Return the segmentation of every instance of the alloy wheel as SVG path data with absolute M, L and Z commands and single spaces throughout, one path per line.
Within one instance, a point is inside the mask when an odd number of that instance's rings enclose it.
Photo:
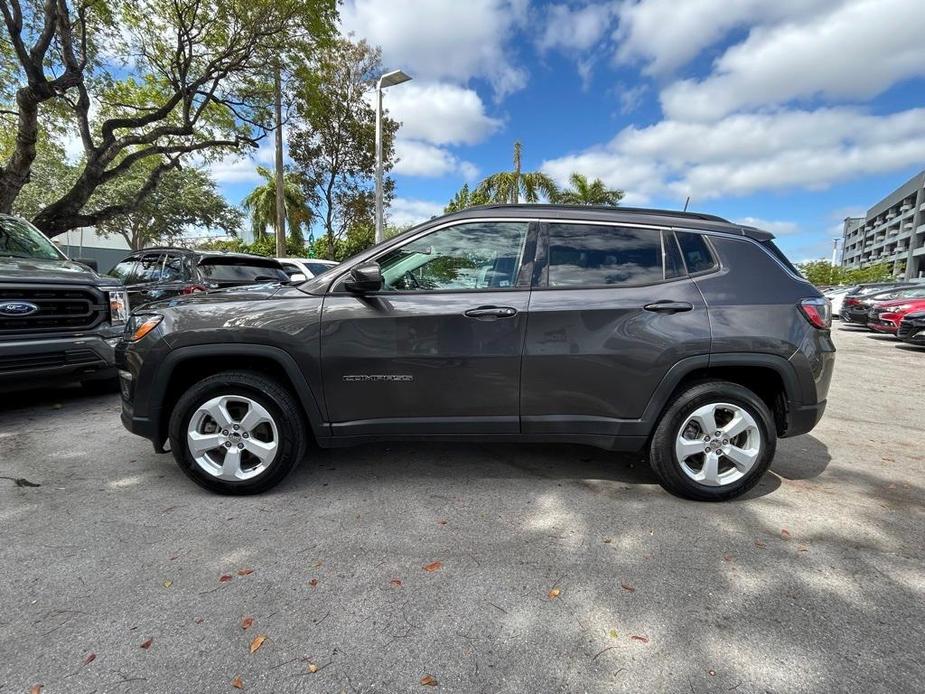
M 234 395 L 222 395 L 206 401 L 192 414 L 187 429 L 187 446 L 197 465 L 210 475 L 226 481 L 245 481 L 260 474 L 275 460 L 279 447 L 279 435 L 275 421 L 267 409 L 252 399 L 244 396 Z
M 698 408 L 688 415 L 676 436 L 675 451 L 678 462 L 684 474 L 698 483 L 709 486 L 724 486 L 734 483 L 746 475 L 759 460 L 762 450 L 762 439 L 760 430 L 754 417 L 741 406 L 729 403 L 711 403 Z

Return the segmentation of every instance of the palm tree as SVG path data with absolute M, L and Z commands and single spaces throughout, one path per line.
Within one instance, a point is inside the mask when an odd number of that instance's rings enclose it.
M 243 199 L 242 204 L 250 216 L 254 240 L 263 238 L 268 227 L 276 228 L 276 191 L 275 174 L 264 167 L 258 165 L 257 173 L 266 180 Z M 286 213 L 286 221 L 290 238 L 300 245 L 305 243 L 301 228 L 311 220 L 311 213 L 296 174 L 286 173 L 284 180 L 284 197 Z
M 600 178 L 595 178 L 591 183 L 585 175 L 576 172 L 571 174 L 569 180 L 571 188 L 563 190 L 556 196 L 555 202 L 563 204 L 609 206 L 618 206 L 624 195 L 624 191 L 616 189 L 608 189 Z
M 514 154 L 513 158 L 514 170 L 495 173 L 484 179 L 479 185 L 475 193 L 495 203 L 508 203 L 519 204 L 522 195 L 525 202 L 532 203 L 538 201 L 541 194 L 550 200 L 555 200 L 558 193 L 558 189 L 554 181 L 547 175 L 541 172 L 521 172 L 521 157 L 522 145 L 518 140 L 514 145 Z

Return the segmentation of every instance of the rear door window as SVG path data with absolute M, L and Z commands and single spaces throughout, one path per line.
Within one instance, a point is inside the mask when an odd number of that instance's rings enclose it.
M 139 260 L 139 264 L 135 272 L 136 277 L 134 283 L 141 284 L 153 283 L 161 281 L 163 270 L 164 254 L 160 253 L 151 253 L 143 255 Z
M 661 281 L 666 278 L 661 237 L 659 230 L 576 223 L 549 223 L 548 228 L 548 278 L 547 283 L 549 287 L 586 287 L 619 285 L 624 286 L 643 285 Z

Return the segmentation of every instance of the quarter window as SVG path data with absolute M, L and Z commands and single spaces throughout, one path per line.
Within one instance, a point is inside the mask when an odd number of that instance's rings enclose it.
M 662 281 L 665 277 L 660 231 L 603 225 L 568 223 L 553 223 L 548 225 L 549 244 L 548 287 L 627 285 L 639 285 Z
M 472 222 L 444 228 L 430 233 L 386 254 L 379 259 L 385 289 L 401 291 L 475 290 L 505 289 L 514 287 L 522 259 L 528 228 L 527 222 Z
M 676 232 L 677 237 L 687 266 L 688 272 L 692 274 L 709 270 L 716 266 L 716 262 L 711 253 L 707 244 L 702 235 L 688 232 Z

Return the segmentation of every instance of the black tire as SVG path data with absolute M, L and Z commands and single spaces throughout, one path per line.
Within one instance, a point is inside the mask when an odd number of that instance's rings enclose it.
M 177 463 L 183 472 L 199 485 L 213 492 L 232 495 L 245 495 L 261 493 L 277 485 L 306 454 L 306 430 L 300 407 L 290 390 L 275 380 L 259 373 L 244 371 L 226 371 L 208 377 L 189 388 L 178 400 L 171 414 L 169 425 L 169 435 L 171 450 Z M 191 419 L 201 405 L 213 398 L 224 395 L 246 397 L 258 403 L 270 413 L 278 433 L 278 449 L 275 457 L 265 470 L 250 479 L 238 481 L 231 481 L 215 477 L 200 467 L 189 450 L 186 433 Z
M 734 498 L 746 492 L 755 486 L 770 466 L 776 450 L 777 437 L 774 419 L 765 402 L 747 388 L 731 382 L 717 381 L 695 384 L 682 391 L 667 407 L 653 434 L 650 445 L 650 463 L 661 485 L 672 494 L 683 498 L 701 501 L 722 501 Z M 757 424 L 761 439 L 761 447 L 758 459 L 743 477 L 726 485 L 712 486 L 701 484 L 684 473 L 675 451 L 675 442 L 680 430 L 690 415 L 698 408 L 716 402 L 737 405 L 750 414 Z

